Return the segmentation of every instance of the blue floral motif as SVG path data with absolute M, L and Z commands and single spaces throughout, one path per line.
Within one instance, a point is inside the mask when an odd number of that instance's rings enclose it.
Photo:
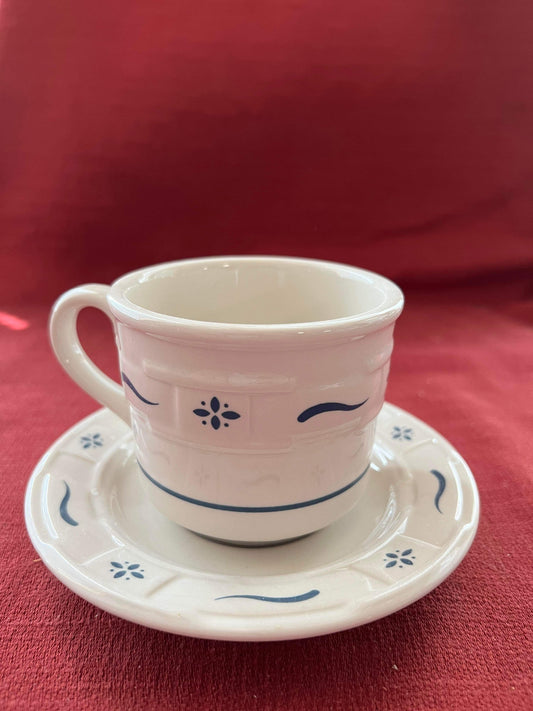
M 83 449 L 103 447 L 104 442 L 100 433 L 95 433 L 94 435 L 90 434 L 81 437 L 80 439 Z
M 109 572 L 114 573 L 113 578 L 117 579 L 124 577 L 126 581 L 131 579 L 129 576 L 140 579 L 144 579 L 144 569 L 140 569 L 140 564 L 131 564 L 126 561 L 123 564 L 112 560 L 111 565 L 112 567 Z
M 410 566 L 414 565 L 413 560 L 415 560 L 415 556 L 411 554 L 413 549 L 407 549 L 403 551 L 397 550 L 393 553 L 387 553 L 385 558 L 383 559 L 386 563 L 385 567 L 390 568 L 395 567 L 397 564 L 399 568 L 403 568 L 405 565 Z
M 412 428 L 404 426 L 400 427 L 401 426 L 394 426 L 391 434 L 393 439 L 401 441 L 411 441 L 415 437 L 414 431 Z
M 193 409 L 193 413 L 202 419 L 202 424 L 207 426 L 208 420 L 213 430 L 218 430 L 222 424 L 227 428 L 230 425 L 226 422 L 222 423 L 221 417 L 226 420 L 236 420 L 240 418 L 240 414 L 232 410 L 226 409 L 230 406 L 226 403 L 223 404 L 224 411 L 220 412 L 221 406 L 219 399 L 215 396 L 211 398 L 209 405 L 211 410 L 205 409 L 206 404 L 205 400 L 201 402 L 202 408 Z

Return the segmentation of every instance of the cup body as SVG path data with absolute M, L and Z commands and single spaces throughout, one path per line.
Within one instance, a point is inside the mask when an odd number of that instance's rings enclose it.
M 382 277 L 341 265 L 309 260 L 231 257 L 178 262 L 137 272 L 117 280 L 109 292 L 108 302 L 114 316 L 121 371 L 130 409 L 140 475 L 150 500 L 166 516 L 189 529 L 208 536 L 240 543 L 265 543 L 297 537 L 324 527 L 350 510 L 362 497 L 368 480 L 376 418 L 383 404 L 393 342 L 393 326 L 404 302 L 398 288 Z
M 55 305 L 50 320 L 50 339 L 60 363 L 82 388 L 132 425 L 140 477 L 148 498 L 166 517 L 199 534 L 237 543 L 266 544 L 298 537 L 322 528 L 341 517 L 360 501 L 371 473 L 370 462 L 377 416 L 383 404 L 393 344 L 393 326 L 403 307 L 403 295 L 396 285 L 377 274 L 345 265 L 315 260 L 274 257 L 221 257 L 170 262 L 124 275 L 110 286 L 87 284 L 64 294 Z M 107 377 L 89 360 L 77 338 L 76 324 L 79 311 L 89 305 L 102 309 L 113 320 L 122 376 L 122 389 Z

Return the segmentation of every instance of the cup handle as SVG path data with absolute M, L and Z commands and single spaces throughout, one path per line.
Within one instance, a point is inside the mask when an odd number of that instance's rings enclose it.
M 73 380 L 92 397 L 115 413 L 130 426 L 129 405 L 122 387 L 106 375 L 89 359 L 79 340 L 77 329 L 77 320 L 79 312 L 86 307 L 94 307 L 100 309 L 113 321 L 113 317 L 106 298 L 110 286 L 99 284 L 87 284 L 72 289 L 62 295 L 53 306 L 49 322 L 49 334 L 52 346 L 58 361 Z

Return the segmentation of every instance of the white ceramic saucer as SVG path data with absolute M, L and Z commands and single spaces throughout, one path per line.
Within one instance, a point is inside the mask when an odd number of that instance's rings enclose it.
M 130 431 L 123 422 L 107 410 L 100 410 L 76 425 L 53 444 L 34 471 L 27 488 L 25 504 L 26 523 L 33 545 L 52 573 L 77 594 L 101 608 L 136 623 L 179 634 L 225 640 L 281 640 L 325 634 L 363 624 L 389 614 L 417 600 L 442 582 L 462 560 L 474 539 L 479 513 L 478 491 L 469 468 L 452 446 L 430 427 L 404 411 L 386 403 L 379 417 L 377 438 L 364 502 L 334 525 L 305 538 L 281 546 L 250 549 L 224 545 L 200 537 L 165 519 L 144 497 Z

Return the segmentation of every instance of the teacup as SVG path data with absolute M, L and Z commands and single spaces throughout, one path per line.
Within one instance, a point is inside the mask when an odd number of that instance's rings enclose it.
M 91 284 L 71 289 L 56 302 L 50 318 L 50 336 L 56 355 L 67 372 L 84 390 L 132 426 L 139 474 L 148 498 L 161 513 L 188 529 L 209 537 L 240 544 L 269 544 L 306 535 L 338 520 L 362 499 L 368 479 L 377 416 L 383 404 L 393 344 L 393 326 L 404 305 L 400 288 L 382 276 L 346 265 L 309 259 L 234 256 L 186 260 L 158 265 L 126 274 L 110 285 Z M 79 310 L 93 306 L 105 312 L 114 323 L 122 380 L 122 387 L 103 374 L 85 354 L 78 340 L 76 325 Z

